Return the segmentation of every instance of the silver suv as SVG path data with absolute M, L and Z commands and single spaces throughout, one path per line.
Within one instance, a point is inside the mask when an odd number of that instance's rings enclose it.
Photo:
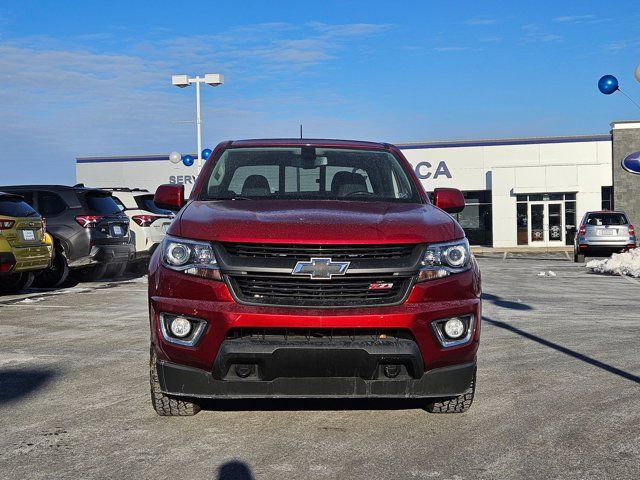
M 584 262 L 585 256 L 608 256 L 614 253 L 625 251 L 636 247 L 635 229 L 624 212 L 616 211 L 595 211 L 586 212 L 581 221 L 574 242 L 574 262 Z

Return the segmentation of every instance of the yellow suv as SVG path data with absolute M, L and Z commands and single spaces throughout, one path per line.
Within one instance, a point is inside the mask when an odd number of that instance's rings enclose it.
M 36 211 L 23 201 L 22 196 L 0 192 L 0 293 L 7 293 L 16 292 L 29 287 L 34 279 L 34 274 L 49 267 L 52 261 L 53 249 L 52 237 L 45 232 L 45 222 Z

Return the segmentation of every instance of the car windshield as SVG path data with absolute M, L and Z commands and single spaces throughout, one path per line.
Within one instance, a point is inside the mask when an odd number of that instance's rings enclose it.
M 107 194 L 95 193 L 87 193 L 86 198 L 87 204 L 90 210 L 98 214 L 105 215 L 117 214 L 122 212 L 122 208 L 117 204 L 113 197 Z
M 607 213 L 593 213 L 589 214 L 587 220 L 586 224 L 593 226 L 620 225 L 625 225 L 628 223 L 625 215 L 621 213 L 605 212 Z
M 10 199 L 6 198 L 4 199 L 0 199 L 0 215 L 19 218 L 24 217 L 32 217 L 38 215 L 36 211 L 25 202 L 19 199 Z
M 216 163 L 199 198 L 208 200 L 231 199 L 253 199 L 302 200 L 307 199 L 375 201 L 420 203 L 421 199 L 399 160 L 391 152 L 308 147 L 296 148 L 261 148 L 228 149 Z

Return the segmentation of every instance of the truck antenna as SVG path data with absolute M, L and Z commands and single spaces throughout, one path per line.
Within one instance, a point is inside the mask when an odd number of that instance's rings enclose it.
M 303 126 L 304 125 L 300 124 L 300 139 L 304 138 L 303 137 Z

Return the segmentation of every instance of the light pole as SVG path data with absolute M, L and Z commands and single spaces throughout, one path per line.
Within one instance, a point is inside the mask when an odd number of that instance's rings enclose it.
M 197 138 L 197 174 L 199 174 L 202 166 L 202 142 L 201 117 L 200 83 L 205 83 L 211 86 L 218 86 L 224 84 L 224 76 L 221 74 L 205 74 L 204 77 L 196 76 L 195 78 L 191 78 L 187 75 L 172 75 L 172 84 L 177 87 L 184 88 L 189 86 L 194 83 L 196 87 L 196 116 Z

